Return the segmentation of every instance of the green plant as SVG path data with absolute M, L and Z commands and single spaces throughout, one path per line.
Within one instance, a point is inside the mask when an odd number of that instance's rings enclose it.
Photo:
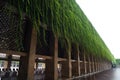
M 47 25 L 47 29 L 51 30 L 54 34 L 55 35 L 57 35 L 59 39 L 64 39 L 62 38 L 69 39 L 69 45 L 71 42 L 74 43 L 78 44 L 82 47 L 80 48 L 84 50 L 88 53 L 87 54 L 93 53 L 91 54 L 108 59 L 110 61 L 114 60 L 114 57 L 101 38 L 91 23 L 81 9 L 74 0 L 8 0 L 8 1 L 10 4 L 15 6 L 18 10 L 18 12 L 21 17 L 21 21 L 23 17 L 22 16 L 24 12 L 31 20 L 33 25 L 38 33 L 39 35 L 40 33 L 41 22 Z M 64 40 L 60 40 L 64 43 L 66 42 Z

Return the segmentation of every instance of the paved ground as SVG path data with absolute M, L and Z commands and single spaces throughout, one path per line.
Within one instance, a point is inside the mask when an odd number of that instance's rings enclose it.
M 116 68 L 106 71 L 100 73 L 86 78 L 82 79 L 76 79 L 79 80 L 120 80 L 120 68 Z

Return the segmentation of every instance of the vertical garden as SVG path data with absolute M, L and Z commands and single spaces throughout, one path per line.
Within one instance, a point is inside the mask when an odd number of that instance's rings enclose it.
M 7 0 L 5 1 L 3 1 L 3 2 L 2 8 L 3 6 L 6 12 L 7 10 L 9 14 L 7 15 L 11 15 L 12 12 L 14 12 L 18 14 L 19 20 L 20 25 L 17 26 L 18 29 L 17 30 L 22 33 L 23 31 L 21 27 L 23 21 L 25 17 L 23 16 L 27 16 L 30 20 L 32 24 L 32 25 L 36 30 L 39 38 L 41 34 L 41 28 L 42 26 L 43 38 L 45 44 L 47 42 L 46 39 L 45 40 L 46 34 L 45 30 L 47 30 L 52 31 L 54 35 L 58 37 L 59 41 L 63 44 L 67 42 L 64 40 L 67 40 L 69 44 L 74 43 L 79 45 L 82 51 L 84 51 L 88 54 L 92 54 L 96 56 L 104 58 L 110 61 L 114 61 L 115 60 L 114 57 L 106 45 L 97 32 L 94 27 L 81 9 L 77 4 L 75 0 Z M 19 37 L 20 38 L 16 38 L 16 44 L 19 46 L 17 47 L 23 46 L 22 43 L 23 45 L 21 38 Z M 40 45 L 42 41 L 40 39 L 39 41 Z M 16 33 L 16 35 L 19 35 L 19 33 Z M 4 3 L 5 2 L 5 5 Z

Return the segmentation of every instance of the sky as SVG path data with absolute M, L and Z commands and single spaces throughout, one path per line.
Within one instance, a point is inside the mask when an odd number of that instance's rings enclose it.
M 120 58 L 120 8 L 119 10 L 120 6 L 120 0 L 76 0 L 77 4 L 78 3 L 80 7 L 88 18 L 93 25 L 97 31 L 98 33 L 101 37 L 111 52 L 114 56 L 116 58 Z

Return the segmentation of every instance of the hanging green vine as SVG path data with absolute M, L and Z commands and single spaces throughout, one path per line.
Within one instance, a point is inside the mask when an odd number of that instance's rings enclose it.
M 8 2 L 12 5 L 13 5 L 18 9 L 19 15 L 21 15 L 22 16 L 24 12 L 29 18 L 30 18 L 33 23 L 33 25 L 36 29 L 39 35 L 40 33 L 40 28 L 41 23 L 43 23 L 47 25 L 47 29 L 51 30 L 54 34 L 55 35 L 62 39 L 63 38 L 69 39 L 69 41 L 80 45 L 82 49 L 86 50 L 87 53 L 91 53 L 97 56 L 100 56 L 108 59 L 109 60 L 114 60 L 114 58 L 113 56 L 101 38 L 94 28 L 90 21 L 87 18 L 81 9 L 77 4 L 75 0 L 8 0 Z M 21 18 L 22 20 L 22 17 Z

